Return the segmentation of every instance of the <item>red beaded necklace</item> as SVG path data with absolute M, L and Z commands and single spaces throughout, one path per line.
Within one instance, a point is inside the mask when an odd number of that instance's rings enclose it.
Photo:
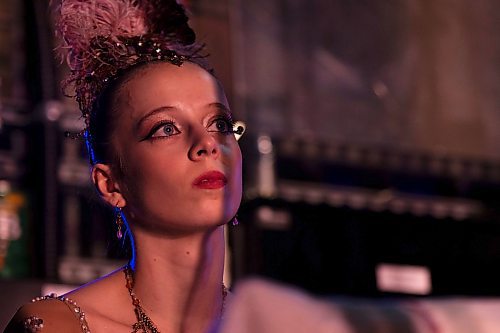
M 145 333 L 160 333 L 158 328 L 145 312 L 142 306 L 140 301 L 135 294 L 133 290 L 134 282 L 133 271 L 128 264 L 124 270 L 125 275 L 126 279 L 126 286 L 130 295 L 135 311 L 137 319 L 137 322 L 132 325 L 132 333 L 136 333 L 140 332 Z M 220 316 L 222 317 L 224 311 L 225 305 L 225 301 L 228 291 L 225 285 L 222 283 L 222 304 Z

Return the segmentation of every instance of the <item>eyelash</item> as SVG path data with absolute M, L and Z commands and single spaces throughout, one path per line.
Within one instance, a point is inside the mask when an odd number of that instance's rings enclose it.
M 146 140 L 167 139 L 182 132 L 178 129 L 173 120 L 163 120 L 154 125 L 150 131 L 142 141 Z M 223 115 L 219 115 L 214 118 L 210 121 L 208 127 L 207 125 L 207 131 L 213 133 L 221 133 L 219 134 L 227 135 L 235 133 L 234 127 L 236 125 L 230 116 Z M 154 137 L 153 135 L 159 130 L 163 127 L 168 125 L 172 125 L 175 129 L 176 133 L 170 135 L 160 136 Z M 229 129 L 225 131 L 213 130 L 208 130 L 208 129 L 219 121 L 224 121 L 228 128 Z
M 209 130 L 209 132 L 218 132 L 225 135 L 233 134 L 235 132 L 234 129 L 235 122 L 228 116 L 226 115 L 219 115 L 210 121 L 208 128 L 215 124 L 219 121 L 224 121 L 228 128 L 228 130 L 224 131 L 213 130 Z
M 153 126 L 152 128 L 142 141 L 147 140 L 152 140 L 169 138 L 174 135 L 175 135 L 181 132 L 180 131 L 175 124 L 173 120 L 162 120 Z M 159 136 L 155 137 L 153 136 L 157 131 L 163 127 L 168 126 L 166 125 L 169 125 L 173 126 L 178 133 L 166 136 Z

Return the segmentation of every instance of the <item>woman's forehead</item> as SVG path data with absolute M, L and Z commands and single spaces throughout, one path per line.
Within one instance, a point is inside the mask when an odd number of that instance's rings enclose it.
M 132 109 L 132 112 L 142 114 L 161 107 L 196 108 L 204 108 L 208 105 L 213 105 L 217 104 L 222 105 L 229 109 L 226 97 L 220 84 L 214 76 L 197 65 L 187 62 L 182 65 L 178 66 L 167 63 L 155 63 L 143 69 L 132 78 L 125 83 L 122 91 L 121 102 L 126 103 L 127 107 Z
M 225 96 L 222 87 L 214 76 L 196 64 L 186 62 L 179 66 L 168 63 L 158 63 L 152 64 L 142 70 L 133 78 L 126 83 L 129 97 L 141 100 L 146 96 L 150 98 L 159 98 L 178 99 L 184 97 L 193 99 L 208 98 L 213 98 L 225 100 Z

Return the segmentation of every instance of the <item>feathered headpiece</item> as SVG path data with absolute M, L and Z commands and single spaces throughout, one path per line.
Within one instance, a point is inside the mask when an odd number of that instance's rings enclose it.
M 63 87 L 73 86 L 80 109 L 87 123 L 95 100 L 111 80 L 122 71 L 136 64 L 157 60 L 164 60 L 179 66 L 185 60 L 197 62 L 206 68 L 201 53 L 203 46 L 195 42 L 195 34 L 188 24 L 188 20 L 183 7 L 174 0 L 61 0 L 58 10 L 59 14 L 56 23 L 56 31 L 62 38 L 62 45 L 58 48 L 63 59 L 65 59 L 70 69 L 70 75 L 63 83 Z

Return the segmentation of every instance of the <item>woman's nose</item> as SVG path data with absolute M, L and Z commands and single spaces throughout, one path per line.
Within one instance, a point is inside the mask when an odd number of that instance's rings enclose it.
M 194 161 L 206 158 L 212 158 L 217 159 L 220 154 L 220 149 L 219 144 L 213 134 L 208 132 L 204 129 L 193 133 L 193 141 L 189 153 L 189 158 Z

